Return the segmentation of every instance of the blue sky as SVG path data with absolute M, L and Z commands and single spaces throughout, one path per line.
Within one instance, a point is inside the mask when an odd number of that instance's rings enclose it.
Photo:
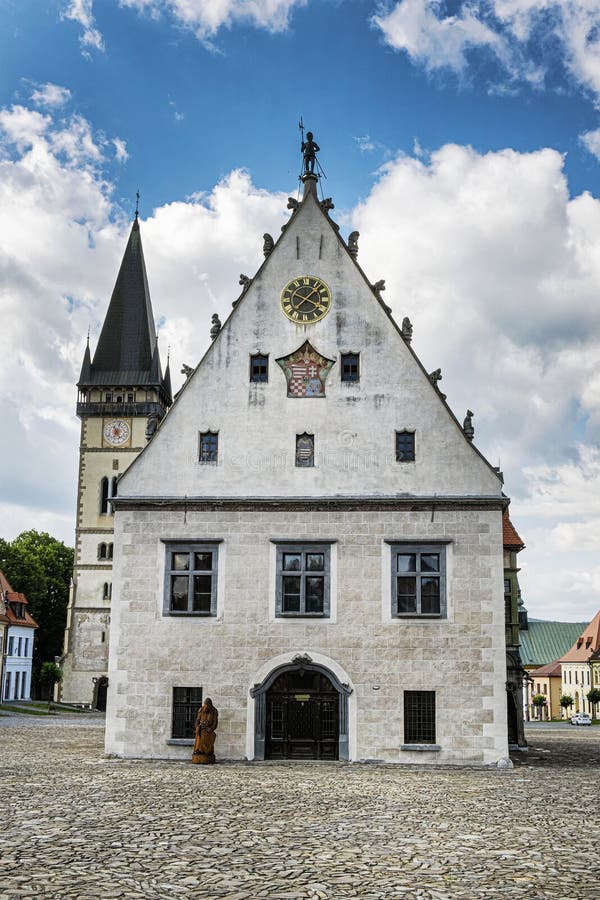
M 2 311 L 0 405 L 5 435 L 0 486 L 0 530 L 7 538 L 33 526 L 73 541 L 78 432 L 74 388 L 89 327 L 93 350 L 120 262 L 139 188 L 143 240 L 163 358 L 169 345 L 176 383 L 182 363 L 195 364 L 206 348 L 212 313 L 227 314 L 239 291 L 239 272 L 253 274 L 262 261 L 262 233 L 277 233 L 287 217 L 286 200 L 299 184 L 299 115 L 321 145 L 322 192 L 333 198 L 342 233 L 360 230 L 360 262 L 372 281 L 386 278 L 386 298 L 398 320 L 408 313 L 415 327 L 414 348 L 430 371 L 442 365 L 444 392 L 460 420 L 473 408 L 477 447 L 504 470 L 513 520 L 528 546 L 521 556 L 524 597 L 532 615 L 577 620 L 591 618 L 600 606 L 600 303 L 600 0 L 260 0 L 0 0 L 0 304 Z

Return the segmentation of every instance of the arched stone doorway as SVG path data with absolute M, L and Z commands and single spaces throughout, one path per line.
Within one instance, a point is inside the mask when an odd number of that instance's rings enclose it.
M 304 655 L 295 657 L 291 663 L 278 666 L 269 673 L 261 684 L 255 684 L 250 693 L 255 701 L 254 759 L 348 759 L 348 697 L 352 691 L 349 686 L 340 682 L 333 672 Z

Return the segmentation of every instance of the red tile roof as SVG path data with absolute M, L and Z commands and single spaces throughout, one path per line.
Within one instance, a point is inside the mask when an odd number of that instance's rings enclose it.
M 561 677 L 561 664 L 560 660 L 556 660 L 539 668 L 533 669 L 530 670 L 530 676 L 535 677 L 541 676 L 548 677 Z
M 596 614 L 593 619 L 567 653 L 560 659 L 565 662 L 588 662 L 591 656 L 595 654 L 600 648 L 600 609 Z
M 509 517 L 508 510 L 504 510 L 503 515 L 503 544 L 505 548 L 511 548 L 519 551 L 523 549 L 525 545 L 513 525 Z
M 2 571 L 0 569 L 0 607 L 5 616 L 9 625 L 22 627 L 37 628 L 39 627 L 37 623 L 29 613 L 27 609 L 27 600 L 24 594 L 14 591 Z M 12 604 L 22 604 L 24 616 L 20 617 L 15 614 Z

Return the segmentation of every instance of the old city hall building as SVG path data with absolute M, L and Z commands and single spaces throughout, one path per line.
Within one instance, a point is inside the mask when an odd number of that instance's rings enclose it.
M 125 390 L 141 377 L 117 375 L 123 409 L 117 410 L 114 384 L 106 401 L 97 395 L 88 429 L 95 434 L 104 464 L 93 475 L 105 488 L 87 489 L 90 504 L 111 495 L 112 577 L 106 751 L 121 756 L 189 758 L 193 719 L 202 699 L 210 696 L 219 710 L 217 758 L 382 760 L 387 762 L 504 765 L 508 758 L 502 516 L 507 504 L 499 474 L 474 446 L 470 414 L 460 423 L 411 347 L 411 322 L 397 324 L 381 297 L 381 283 L 371 284 L 357 262 L 357 233 L 344 242 L 330 216 L 331 201 L 317 199 L 318 177 L 304 166 L 302 201 L 290 200 L 291 215 L 277 241 L 265 234 L 264 262 L 253 278 L 243 278 L 243 291 L 223 325 L 215 320 L 210 347 L 172 404 L 153 343 L 145 354 L 148 410 Z M 151 310 L 136 220 L 139 285 L 130 288 L 148 323 Z M 118 493 L 112 490 L 108 467 L 117 461 Z M 93 388 L 81 383 L 80 415 Z M 96 595 L 105 578 L 93 570 Z M 81 537 L 105 544 L 97 533 Z M 148 425 L 148 441 L 142 440 L 142 422 Z M 72 623 L 82 613 L 72 604 Z

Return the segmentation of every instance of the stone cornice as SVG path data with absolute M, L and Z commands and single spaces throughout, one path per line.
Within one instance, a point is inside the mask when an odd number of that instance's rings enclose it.
M 262 498 L 258 497 L 244 498 L 212 497 L 118 497 L 111 500 L 116 510 L 208 510 L 306 510 L 327 511 L 338 510 L 342 511 L 363 510 L 401 510 L 405 511 L 463 509 L 473 510 L 494 509 L 502 510 L 508 506 L 510 500 L 504 495 L 457 496 L 421 496 L 400 495 L 377 497 L 282 497 Z

